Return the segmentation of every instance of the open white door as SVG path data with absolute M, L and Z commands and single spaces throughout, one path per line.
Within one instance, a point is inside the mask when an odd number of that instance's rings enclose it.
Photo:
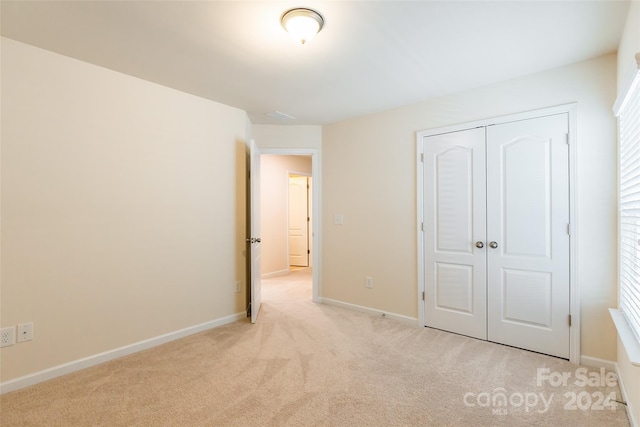
M 249 176 L 250 184 L 249 188 L 250 192 L 250 236 L 247 240 L 249 244 L 251 293 L 250 299 L 251 303 L 251 323 L 256 323 L 261 305 L 261 259 L 260 200 L 260 150 L 252 139 L 250 146 L 250 167 Z

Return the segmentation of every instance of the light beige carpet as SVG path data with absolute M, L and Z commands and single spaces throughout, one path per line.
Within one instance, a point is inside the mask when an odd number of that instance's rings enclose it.
M 4 395 L 0 398 L 2 426 L 422 426 L 628 426 L 624 405 L 611 410 L 606 399 L 612 392 L 620 400 L 618 387 L 581 386 L 579 367 L 559 359 L 330 306 L 312 303 L 309 270 L 300 270 L 283 277 L 264 280 L 264 302 L 258 324 L 238 322 L 28 388 Z M 538 368 L 547 370 L 551 379 L 567 373 L 572 375 L 565 385 L 551 386 L 548 381 L 537 382 Z M 599 376 L 599 370 L 590 369 L 592 378 Z

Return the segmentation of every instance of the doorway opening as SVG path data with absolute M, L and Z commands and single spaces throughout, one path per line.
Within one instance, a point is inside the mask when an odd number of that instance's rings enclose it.
M 260 182 L 262 195 L 260 205 L 261 212 L 262 258 L 261 276 L 265 279 L 303 270 L 312 277 L 312 300 L 320 303 L 319 274 L 320 258 L 319 250 L 320 223 L 319 219 L 320 205 L 320 177 L 319 154 L 316 149 L 290 149 L 266 148 L 261 150 L 261 161 Z

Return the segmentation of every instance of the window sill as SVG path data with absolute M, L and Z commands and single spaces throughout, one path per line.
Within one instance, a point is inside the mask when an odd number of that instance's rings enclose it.
M 616 327 L 618 334 L 629 357 L 629 359 L 632 365 L 640 367 L 640 342 L 631 329 L 623 314 L 618 309 L 608 309 Z

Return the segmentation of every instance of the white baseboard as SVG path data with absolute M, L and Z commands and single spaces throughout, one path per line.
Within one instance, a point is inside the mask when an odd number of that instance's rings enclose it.
M 640 427 L 640 425 L 633 415 L 633 402 L 628 400 L 624 382 L 619 372 L 618 366 L 617 362 L 586 356 L 580 356 L 581 364 L 589 367 L 604 368 L 609 371 L 615 372 L 618 379 L 618 383 L 621 393 L 621 399 L 628 403 L 625 407 L 631 427 Z
M 289 273 L 290 273 L 290 269 L 286 269 L 284 270 L 276 271 L 262 274 L 261 277 L 262 279 L 273 277 L 285 275 Z
M 630 427 L 640 427 L 639 420 L 635 419 L 634 414 L 635 414 L 634 410 L 635 408 L 633 405 L 634 402 L 629 401 L 627 398 L 628 395 L 626 391 L 625 386 L 623 379 L 618 370 L 618 366 L 616 362 L 615 367 L 615 372 L 618 378 L 618 384 L 620 388 L 621 392 L 622 398 L 627 404 L 626 405 L 627 416 L 630 423 Z
M 318 302 L 343 308 L 374 315 L 376 316 L 380 316 L 384 315 L 385 317 L 399 321 L 414 326 L 418 326 L 418 319 L 402 315 L 379 310 L 331 299 L 322 297 L 324 298 L 320 298 Z
M 617 372 L 617 367 L 616 362 L 612 361 L 589 356 L 581 355 L 580 358 L 580 364 L 590 367 L 600 368 L 604 368 L 609 371 Z
M 0 394 L 2 394 L 13 391 L 74 372 L 144 350 L 172 341 L 197 333 L 234 322 L 241 319 L 246 318 L 246 313 L 242 312 L 169 333 L 94 355 L 50 368 L 11 380 L 0 383 Z
M 627 415 L 630 423 L 630 427 L 640 427 L 639 420 L 634 417 L 635 411 L 634 413 L 635 406 L 633 406 L 634 402 L 631 401 L 627 398 L 628 396 L 623 378 L 620 374 L 618 369 L 618 365 L 616 362 L 615 367 L 615 372 L 617 376 L 618 380 L 618 384 L 621 391 L 622 399 L 628 404 L 626 405 Z

